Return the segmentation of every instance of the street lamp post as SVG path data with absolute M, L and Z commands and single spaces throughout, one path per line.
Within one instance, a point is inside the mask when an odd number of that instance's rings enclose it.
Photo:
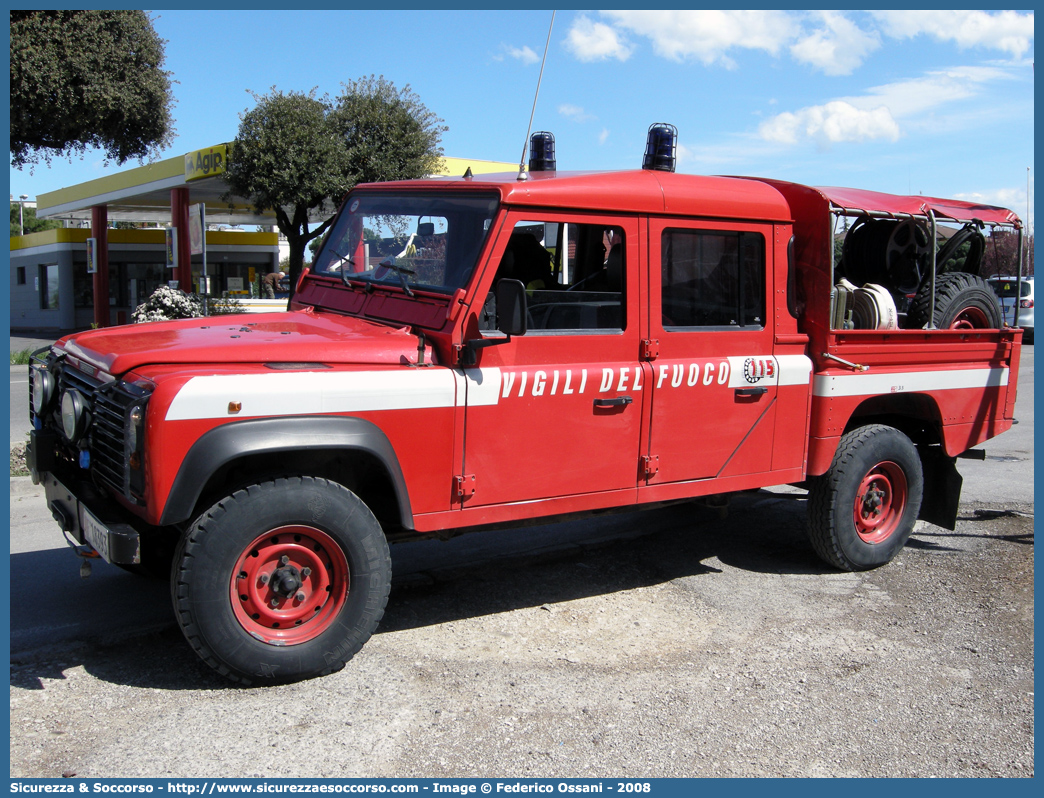
M 24 204 L 30 197 L 26 193 L 19 196 L 18 204 L 19 202 L 19 236 L 24 235 L 24 218 L 23 214 Z M 11 201 L 14 202 L 14 196 L 12 193 L 10 196 Z

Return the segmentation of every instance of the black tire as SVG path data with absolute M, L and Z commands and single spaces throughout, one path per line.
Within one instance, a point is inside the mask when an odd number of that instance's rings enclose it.
M 870 425 L 855 429 L 843 435 L 827 474 L 812 479 L 808 499 L 808 525 L 810 539 L 818 555 L 829 564 L 848 571 L 871 569 L 889 563 L 904 546 L 912 531 L 919 512 L 923 491 L 923 474 L 917 450 L 908 437 L 894 428 L 881 425 Z
M 909 329 L 922 329 L 934 318 L 937 329 L 999 329 L 1002 325 L 1002 313 L 999 301 L 993 291 L 982 278 L 968 273 L 958 272 L 937 276 L 936 282 L 934 315 L 932 311 L 932 299 L 930 282 L 920 289 L 910 305 L 905 326 Z
M 203 514 L 182 539 L 172 567 L 172 594 L 175 612 L 186 639 L 207 664 L 232 680 L 248 684 L 272 684 L 296 681 L 339 671 L 370 637 L 383 615 L 390 589 L 391 565 L 387 541 L 376 518 L 357 496 L 339 484 L 313 477 L 292 477 L 256 484 L 225 497 Z

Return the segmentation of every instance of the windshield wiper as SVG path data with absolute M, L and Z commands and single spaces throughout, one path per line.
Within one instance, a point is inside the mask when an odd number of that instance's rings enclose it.
M 386 259 L 379 264 L 379 266 L 387 268 L 395 272 L 398 276 L 402 287 L 407 296 L 413 297 L 414 295 L 407 282 L 406 275 L 415 275 L 416 271 L 397 264 L 390 259 Z
M 353 259 L 349 256 L 344 255 L 337 250 L 333 249 L 334 254 L 340 259 L 333 266 L 329 267 L 329 271 L 336 267 L 340 267 L 340 276 L 343 284 L 347 286 L 352 278 L 348 276 L 354 273 L 347 271 L 343 268 L 343 264 L 348 264 L 354 268 L 355 264 Z

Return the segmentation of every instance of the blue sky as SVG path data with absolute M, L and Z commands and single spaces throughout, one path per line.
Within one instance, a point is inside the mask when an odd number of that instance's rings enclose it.
M 1033 192 L 1033 48 L 1033 12 L 561 11 L 556 15 L 533 127 L 555 133 L 559 170 L 639 168 L 649 124 L 668 121 L 679 128 L 680 172 L 759 175 L 805 183 L 975 199 L 1012 208 L 1023 218 Z M 413 90 L 449 127 L 442 141 L 446 156 L 517 162 L 522 153 L 551 11 L 176 11 L 151 11 L 157 31 L 167 41 L 167 69 L 173 72 L 177 136 L 164 158 L 235 138 L 240 114 L 254 104 L 248 91 L 311 90 L 336 96 L 342 81 L 376 73 Z M 32 196 L 120 170 L 95 152 L 79 160 L 57 159 L 30 172 L 11 169 L 11 193 Z

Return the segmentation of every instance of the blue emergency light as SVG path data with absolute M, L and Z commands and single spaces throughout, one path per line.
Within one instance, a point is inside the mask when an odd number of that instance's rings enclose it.
M 540 131 L 532 134 L 530 142 L 529 172 L 556 171 L 555 139 L 552 133 L 544 131 Z
M 674 172 L 676 167 L 676 144 L 678 132 L 675 126 L 665 123 L 655 123 L 648 129 L 646 151 L 644 156 L 642 168 L 648 170 L 656 170 Z

